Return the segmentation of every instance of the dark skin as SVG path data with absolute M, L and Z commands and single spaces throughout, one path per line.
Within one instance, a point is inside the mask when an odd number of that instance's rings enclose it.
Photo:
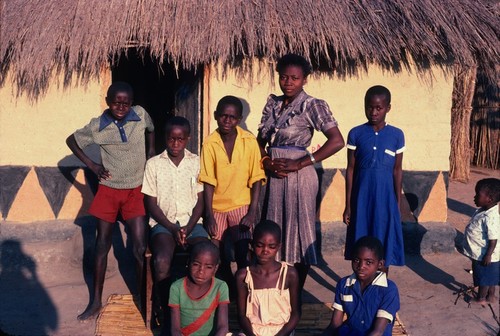
M 158 224 L 163 226 L 171 232 L 171 235 L 164 233 L 154 235 L 151 242 L 151 246 L 154 257 L 155 273 L 155 281 L 159 282 L 169 277 L 173 257 L 176 246 L 186 249 L 188 245 L 193 245 L 207 238 L 200 237 L 187 239 L 203 214 L 203 192 L 199 192 L 197 202 L 192 211 L 192 214 L 186 226 L 181 227 L 169 221 L 162 210 L 158 205 L 157 197 L 145 195 L 145 199 L 146 207 L 150 215 Z M 178 126 L 173 126 L 165 135 L 167 155 L 174 165 L 179 166 L 184 157 L 184 151 L 189 140 L 189 134 L 185 128 Z
M 474 203 L 484 211 L 489 210 L 497 204 L 497 201 L 491 197 L 486 190 L 483 190 L 476 188 L 475 193 L 474 199 Z M 488 302 L 493 303 L 495 302 L 495 286 L 479 286 L 478 293 L 477 297 L 475 301 L 476 302 L 482 305 L 486 305 Z M 487 250 L 481 262 L 482 266 L 487 266 L 491 264 L 492 255 L 495 249 L 497 244 L 497 240 L 493 240 L 489 239 L 487 245 Z
M 252 277 L 255 289 L 275 288 L 278 281 L 281 268 L 281 264 L 275 260 L 277 253 L 281 246 L 279 239 L 270 233 L 265 233 L 259 237 L 254 237 L 253 247 L 256 258 L 256 263 L 250 266 L 250 270 Z M 289 335 L 296 327 L 300 319 L 299 288 L 299 278 L 296 269 L 289 267 L 285 281 L 285 289 L 289 289 L 291 310 L 290 319 L 283 326 L 276 335 L 282 336 Z M 240 269 L 236 274 L 236 285 L 238 294 L 237 299 L 237 307 L 240 326 L 246 336 L 251 336 L 255 335 L 250 321 L 246 316 L 246 307 L 248 294 L 248 290 L 244 280 L 247 274 L 247 269 Z
M 102 307 L 102 295 L 105 276 L 107 265 L 107 258 L 112 242 L 113 223 L 98 219 L 97 224 L 97 233 L 95 249 L 95 257 L 93 283 L 94 283 L 93 290 L 89 303 L 84 312 L 77 317 L 80 320 L 86 320 L 96 316 Z M 143 258 L 146 247 L 146 232 L 145 219 L 142 215 L 131 219 L 127 219 L 125 223 L 129 228 L 133 245 L 133 253 L 136 264 L 136 273 L 138 288 L 140 288 L 141 284 L 143 268 Z M 68 146 L 76 157 L 80 159 L 98 178 L 98 181 L 112 179 L 112 175 L 102 164 L 92 161 L 79 146 L 76 141 L 74 135 L 70 135 L 66 141 Z M 122 120 L 129 113 L 132 102 L 131 96 L 126 92 L 117 92 L 115 97 L 107 97 L 106 101 L 108 105 L 110 115 L 117 120 Z M 154 132 L 146 132 L 146 141 L 147 159 L 155 155 L 155 149 Z
M 186 279 L 186 291 L 191 298 L 198 299 L 204 296 L 209 291 L 214 280 L 215 274 L 218 268 L 218 259 L 209 251 L 204 251 L 192 256 L 188 266 L 189 273 Z M 221 336 L 225 336 L 228 331 L 228 303 L 221 304 L 218 307 L 216 313 L 216 319 L 217 323 L 215 333 L 214 335 Z M 171 317 L 171 336 L 182 336 L 181 329 L 181 312 L 179 307 L 170 307 Z
M 383 95 L 373 95 L 365 106 L 365 115 L 368 119 L 368 123 L 372 126 L 376 133 L 386 126 L 385 119 L 391 108 L 391 105 L 387 102 L 387 98 Z M 346 180 L 345 199 L 346 203 L 343 215 L 343 221 L 346 225 L 350 225 L 352 188 L 354 184 L 354 174 L 356 163 L 355 150 L 348 149 L 348 160 L 346 172 Z M 394 191 L 398 205 L 400 205 L 402 190 L 402 171 L 403 153 L 398 153 L 395 158 L 395 164 L 393 170 L 393 177 Z M 383 270 L 387 275 L 390 269 L 384 265 Z
M 272 177 L 282 179 L 287 177 L 289 173 L 296 172 L 305 167 L 312 165 L 314 164 L 308 154 L 299 159 L 275 158 L 270 158 L 266 151 L 267 142 L 259 131 L 257 138 L 263 159 L 262 164 L 265 171 Z M 299 66 L 293 65 L 289 65 L 279 75 L 279 84 L 284 96 L 284 100 L 282 109 L 292 102 L 303 90 L 304 85 L 307 83 L 307 76 L 304 75 L 303 69 Z M 316 162 L 320 162 L 335 154 L 344 147 L 345 143 L 342 135 L 337 127 L 333 127 L 323 132 L 327 139 L 325 143 L 316 151 L 312 154 Z M 295 266 L 298 272 L 300 281 L 300 288 L 302 289 L 305 283 L 310 266 L 302 263 L 297 263 Z
M 366 289 L 374 280 L 377 275 L 377 271 L 383 269 L 384 265 L 384 261 L 373 251 L 366 247 L 362 247 L 357 251 L 355 251 L 355 255 L 351 263 L 352 268 L 360 285 L 361 293 L 363 293 Z M 338 331 L 343 323 L 344 312 L 335 308 L 330 323 L 323 333 L 322 336 L 338 335 Z M 367 334 L 370 336 L 379 336 L 383 334 L 390 321 L 388 319 L 381 317 L 376 317 L 371 328 Z

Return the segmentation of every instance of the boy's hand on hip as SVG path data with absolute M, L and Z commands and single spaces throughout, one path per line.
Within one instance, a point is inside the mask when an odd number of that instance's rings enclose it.
M 112 177 L 111 176 L 111 175 L 107 169 L 106 170 L 102 164 L 95 164 L 91 169 L 96 175 L 99 181 L 103 180 L 107 180 Z

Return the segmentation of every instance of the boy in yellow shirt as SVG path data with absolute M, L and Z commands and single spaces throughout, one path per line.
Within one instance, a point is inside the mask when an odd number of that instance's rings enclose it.
M 228 234 L 234 247 L 236 263 L 239 269 L 247 266 L 248 244 L 251 238 L 251 231 L 257 220 L 258 203 L 261 186 L 265 179 L 265 174 L 260 165 L 261 154 L 258 144 L 254 135 L 238 126 L 242 118 L 243 105 L 237 97 L 231 96 L 225 96 L 218 103 L 214 116 L 218 125 L 218 129 L 208 136 L 203 144 L 199 180 L 204 183 L 204 198 L 206 214 L 205 225 L 215 244 L 220 247 L 225 264 L 220 266 L 227 269 L 229 258 L 223 256 L 225 250 L 221 245 L 221 241 L 224 234 Z

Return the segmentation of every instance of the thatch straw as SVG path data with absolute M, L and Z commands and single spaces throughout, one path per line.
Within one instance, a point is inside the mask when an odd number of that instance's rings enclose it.
M 477 71 L 475 67 L 469 68 L 461 68 L 457 67 L 457 72 L 455 76 L 452 99 L 451 124 L 451 134 L 450 171 L 449 175 L 451 179 L 463 182 L 467 182 L 470 177 L 470 160 L 471 156 L 470 135 L 470 121 L 472 109 L 472 100 L 474 95 L 476 75 Z
M 10 0 L 2 1 L 0 17 L 0 80 L 5 80 L 6 69 L 10 69 L 19 88 L 34 93 L 45 88 L 49 79 L 56 72 L 63 73 L 67 82 L 73 77 L 85 83 L 90 78 L 98 76 L 102 67 L 106 66 L 127 48 L 133 46 L 163 62 L 172 62 L 178 66 L 188 68 L 211 63 L 230 66 L 237 60 L 259 57 L 274 59 L 290 51 L 301 53 L 315 63 L 321 63 L 340 76 L 355 74 L 366 69 L 369 64 L 375 63 L 396 72 L 414 62 L 419 72 L 426 72 L 432 64 L 446 68 L 455 63 L 470 67 L 480 65 L 489 70 L 499 60 L 499 26 L 498 5 L 489 7 L 476 0 L 409 1 L 405 0 L 346 0 L 342 1 L 312 0 L 218 0 L 181 1 L 171 0 L 153 1 L 133 0 L 122 1 L 82 0 Z
M 478 71 L 475 93 L 472 106 L 473 109 L 471 121 L 471 147 L 473 152 L 471 163 L 477 166 L 493 169 L 500 169 L 500 79 L 498 76 L 496 82 L 491 82 L 484 75 L 482 71 Z M 496 71 L 500 70 L 499 64 Z

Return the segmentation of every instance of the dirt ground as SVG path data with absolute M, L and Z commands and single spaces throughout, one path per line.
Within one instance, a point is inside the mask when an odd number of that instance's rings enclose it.
M 91 253 L 85 248 L 84 241 L 93 235 L 92 223 L 45 223 L 57 226 L 58 232 L 68 232 L 52 240 L 40 239 L 37 232 L 32 232 L 32 239 L 22 240 L 5 233 L 6 222 L 0 222 L 0 250 L 0 335 L 70 335 L 89 336 L 95 333 L 95 320 L 80 322 L 75 319 L 83 310 L 88 302 L 90 270 L 82 266 L 82 254 L 87 261 Z M 469 306 L 462 296 L 457 298 L 456 292 L 472 284 L 471 275 L 464 270 L 471 268 L 468 259 L 455 252 L 427 255 L 407 255 L 407 266 L 390 268 L 390 277 L 398 284 L 401 301 L 400 317 L 409 334 L 417 336 L 438 335 L 497 335 L 499 331 L 499 305 L 495 304 L 490 307 Z M 324 255 L 325 263 L 312 269 L 306 283 L 304 297 L 304 302 L 331 302 L 336 282 L 342 277 L 351 273 L 350 264 L 339 255 Z M 116 230 L 112 250 L 110 254 L 104 290 L 103 300 L 113 293 L 124 294 L 133 291 L 135 277 L 128 266 L 132 263 L 124 232 Z M 482 178 L 490 176 L 500 178 L 500 171 L 473 168 L 471 179 L 468 183 L 450 182 L 448 201 L 448 222 L 456 228 L 461 233 L 474 209 L 473 199 L 475 182 Z M 114 256 L 118 255 L 119 264 Z

